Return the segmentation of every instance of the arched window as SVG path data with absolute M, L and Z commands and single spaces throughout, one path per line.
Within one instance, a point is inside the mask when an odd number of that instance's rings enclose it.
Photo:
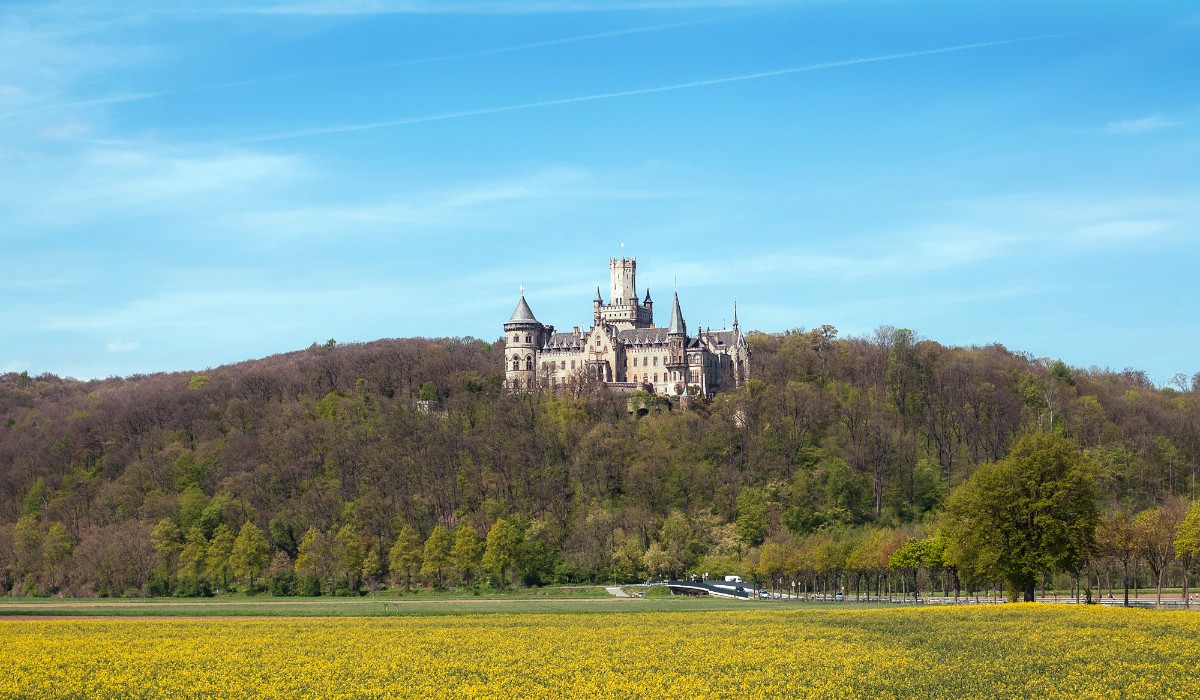
M 531 337 L 528 333 L 525 337 L 525 341 L 527 344 L 531 343 Z
M 518 356 L 513 356 L 512 361 L 512 370 L 517 372 L 520 368 L 520 362 Z
M 518 334 L 514 334 L 513 341 L 515 343 L 519 343 L 520 339 Z
M 526 370 L 533 370 L 533 360 L 532 356 L 528 356 L 526 359 Z

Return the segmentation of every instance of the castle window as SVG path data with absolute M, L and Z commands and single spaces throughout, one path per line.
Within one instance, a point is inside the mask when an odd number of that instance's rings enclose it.
M 514 343 L 518 343 L 520 342 L 518 334 L 514 334 L 513 341 Z
M 635 357 L 633 360 L 633 366 L 636 367 L 638 366 L 638 358 Z
M 526 344 L 531 343 L 531 336 L 527 334 L 525 337 L 525 342 L 528 343 Z
M 533 371 L 533 359 L 531 355 L 526 358 L 526 370 Z
M 653 365 L 656 366 L 658 365 L 658 358 L 656 355 L 653 359 Z
M 518 357 L 514 356 L 512 359 L 512 371 L 519 371 L 520 367 L 520 362 Z
M 566 367 L 566 361 L 561 359 L 560 364 L 560 369 L 565 369 Z M 573 361 L 572 364 L 573 366 Z
M 658 381 L 658 376 L 659 376 L 656 372 L 653 376 L 653 380 L 656 384 Z
M 575 360 L 572 360 L 570 364 L 571 364 L 571 369 L 576 369 Z

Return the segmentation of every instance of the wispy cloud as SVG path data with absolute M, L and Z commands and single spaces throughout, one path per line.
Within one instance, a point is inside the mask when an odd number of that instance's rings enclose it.
M 332 68 L 327 70 L 276 75 L 218 84 L 196 88 L 196 90 L 208 90 L 298 79 L 305 79 L 318 76 L 368 72 L 479 58 L 610 38 L 654 32 L 712 23 L 719 20 L 708 19 L 660 24 L 591 33 L 479 50 L 361 66 Z
M 1121 135 L 1131 135 L 1145 133 L 1173 127 L 1183 126 L 1185 122 L 1175 120 L 1156 115 L 1142 118 L 1110 122 L 1102 129 L 1105 133 Z
M 309 2 L 279 3 L 260 6 L 250 5 L 227 6 L 224 11 L 235 12 L 272 14 L 323 15 L 406 14 L 515 14 L 601 12 L 640 10 L 682 10 L 712 8 L 742 8 L 787 5 L 809 5 L 818 3 L 793 0 L 485 0 L 316 0 Z
M 130 145 L 119 148 L 86 148 L 61 155 L 34 154 L 24 157 L 17 168 L 0 169 L 0 186 L 11 232 L 30 227 L 47 231 L 68 223 L 105 221 L 109 218 L 127 220 L 133 211 L 142 217 L 160 214 L 183 220 L 209 219 L 223 211 L 262 201 L 272 192 L 305 177 L 305 164 L 297 158 L 258 153 L 244 149 L 200 150 L 145 144 L 137 147 Z M 0 238 L 10 232 L 0 230 Z
M 114 340 L 109 342 L 106 347 L 109 353 L 122 353 L 134 351 L 139 347 L 139 343 L 135 341 Z
M 840 60 L 738 75 L 642 88 L 555 99 L 543 100 L 512 105 L 442 113 L 364 123 L 318 127 L 273 133 L 233 140 L 231 144 L 239 144 L 299 138 L 401 126 L 541 108 L 699 88 L 867 64 L 892 61 L 1055 38 L 1061 35 L 1047 35 L 949 46 L 930 49 Z

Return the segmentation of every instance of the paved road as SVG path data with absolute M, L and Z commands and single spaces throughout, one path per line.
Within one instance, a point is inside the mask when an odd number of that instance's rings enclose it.
M 611 595 L 617 597 L 631 597 L 620 587 L 606 587 L 606 591 Z

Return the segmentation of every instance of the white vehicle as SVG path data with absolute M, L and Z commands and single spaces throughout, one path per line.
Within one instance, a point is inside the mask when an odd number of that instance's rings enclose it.
M 728 583 L 741 583 L 743 582 L 740 576 L 732 575 L 728 575 L 724 577 L 724 581 Z

